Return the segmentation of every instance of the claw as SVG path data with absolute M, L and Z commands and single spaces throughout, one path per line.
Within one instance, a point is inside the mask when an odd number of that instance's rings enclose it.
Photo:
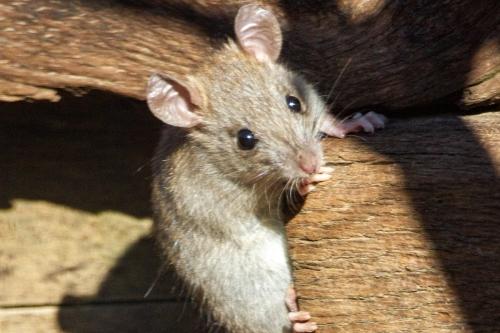
M 299 186 L 298 191 L 298 193 L 302 196 L 304 196 L 310 192 L 312 192 L 316 187 L 311 183 L 316 183 L 325 181 L 331 178 L 332 176 L 331 174 L 334 170 L 334 168 L 322 166 L 317 173 L 311 175 L 307 178 L 303 180 Z
M 372 111 L 370 111 L 364 116 L 367 117 L 370 121 L 373 125 L 374 125 L 375 129 L 381 129 L 385 127 L 385 123 L 387 123 L 387 119 L 384 115 L 376 113 Z
M 331 174 L 321 173 L 317 173 L 319 174 L 314 174 L 309 177 L 309 181 L 314 183 L 319 182 L 325 181 L 331 178 L 332 176 Z
M 313 185 L 306 183 L 302 183 L 304 184 L 299 185 L 298 192 L 301 196 L 304 196 L 313 191 L 316 187 Z
M 296 312 L 298 311 L 297 298 L 295 290 L 292 285 L 288 287 L 287 293 L 285 298 L 285 302 L 288 308 L 291 312 Z
M 304 311 L 298 311 L 296 312 L 291 312 L 288 314 L 288 318 L 293 322 L 300 321 L 302 322 L 311 319 L 311 317 L 309 313 Z
M 298 308 L 296 294 L 293 286 L 290 286 L 288 290 L 286 295 L 285 302 L 287 306 L 290 311 L 288 317 L 292 323 L 294 333 L 306 333 L 315 332 L 317 329 L 317 324 L 313 322 L 308 321 L 311 317 L 309 313 L 304 311 L 299 311 Z
M 329 174 L 333 173 L 334 169 L 333 167 L 329 167 L 324 166 L 320 167 L 320 168 L 318 173 L 321 174 Z
M 305 323 L 295 323 L 293 324 L 293 328 L 295 333 L 306 333 L 315 332 L 317 329 L 318 328 L 316 323 L 314 322 L 307 322 Z

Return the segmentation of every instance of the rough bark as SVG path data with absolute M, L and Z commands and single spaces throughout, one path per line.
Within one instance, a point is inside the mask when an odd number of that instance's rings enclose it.
M 327 161 L 336 168 L 333 179 L 317 187 L 318 191 L 309 195 L 301 212 L 288 225 L 289 239 L 301 309 L 311 312 L 321 326 L 320 332 L 369 332 L 373 333 L 410 332 L 500 332 L 500 216 L 500 147 L 499 112 L 459 117 L 450 116 L 418 118 L 391 123 L 389 129 L 365 140 L 354 138 L 326 141 Z
M 500 54 L 498 37 L 500 33 L 500 3 L 494 0 L 482 1 L 461 0 L 457 1 L 319 1 L 267 0 L 262 2 L 272 7 L 281 18 L 286 38 L 283 60 L 315 82 L 320 90 L 339 109 L 381 106 L 388 108 L 410 107 L 445 99 L 465 107 L 496 103 L 500 97 Z M 6 101 L 29 99 L 59 100 L 57 89 L 77 88 L 106 90 L 137 98 L 143 98 L 145 81 L 152 71 L 167 72 L 180 75 L 190 72 L 231 33 L 232 18 L 239 5 L 250 1 L 244 0 L 220 1 L 147 0 L 137 1 L 20 0 L 0 4 L 0 99 Z M 331 95 L 331 90 L 347 62 L 347 67 Z

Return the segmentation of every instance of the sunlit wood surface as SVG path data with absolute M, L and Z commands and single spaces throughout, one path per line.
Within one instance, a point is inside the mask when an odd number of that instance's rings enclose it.
M 307 199 L 302 211 L 288 226 L 297 290 L 302 308 L 310 311 L 321 326 L 321 332 L 500 332 L 500 264 L 500 202 L 499 198 L 500 134 L 500 113 L 485 112 L 467 116 L 447 115 L 392 119 L 387 129 L 372 136 L 352 137 L 345 140 L 325 139 L 327 162 L 336 168 L 332 180 L 320 185 Z M 149 236 L 151 224 L 149 204 L 150 159 L 158 134 L 158 122 L 149 115 L 144 103 L 100 93 L 92 93 L 82 98 L 66 96 L 58 103 L 21 103 L 0 105 L 0 325 L 1 333 L 62 332 L 80 333 L 99 332 L 203 332 L 201 316 L 185 303 L 169 273 L 162 273 L 156 283 L 160 264 L 153 240 Z M 144 297 L 151 285 L 153 291 Z
M 321 332 L 355 332 L 386 333 L 413 332 L 500 332 L 500 165 L 500 112 L 465 116 L 431 116 L 391 121 L 387 129 L 374 135 L 326 142 L 327 161 L 336 168 L 332 180 L 318 186 L 317 191 L 309 196 L 301 213 L 288 226 L 297 288 L 303 309 L 311 312 L 322 326 Z

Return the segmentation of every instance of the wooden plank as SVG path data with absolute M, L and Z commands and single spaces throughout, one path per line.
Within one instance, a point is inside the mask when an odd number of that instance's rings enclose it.
M 178 302 L 174 294 L 176 284 L 170 273 L 163 271 L 158 275 L 162 266 L 153 240 L 150 236 L 151 220 L 149 216 L 149 162 L 157 139 L 158 127 L 151 119 L 145 106 L 129 99 L 92 92 L 83 98 L 65 96 L 59 103 L 0 103 L 0 143 L 3 147 L 0 163 L 0 333 L 117 332 L 198 332 L 203 322 L 200 315 L 183 302 Z M 152 286 L 152 291 L 144 296 Z
M 166 303 L 139 303 L 135 304 L 114 304 L 67 306 L 60 307 L 48 306 L 41 307 L 0 310 L 0 332 L 5 333 L 58 333 L 62 332 L 71 333 L 94 333 L 115 332 L 126 333 L 147 332 L 154 333 L 159 332 L 193 333 L 200 332 L 199 326 L 201 322 L 196 313 L 192 311 L 189 305 Z
M 343 140 L 327 140 L 325 149 L 328 162 L 336 168 L 332 181 L 318 186 L 318 191 L 308 197 L 301 213 L 288 225 L 289 239 L 294 264 L 296 285 L 302 309 L 310 311 L 320 324 L 320 332 L 500 332 L 500 267 L 498 259 L 500 252 L 500 112 L 457 117 L 453 116 L 433 116 L 392 121 L 385 131 L 361 139 L 354 137 Z
M 0 114 L 0 144 L 4 147 L 0 160 L 0 235 L 2 242 L 0 249 L 0 306 L 72 303 L 125 300 L 143 300 L 144 295 L 156 278 L 160 265 L 158 254 L 150 237 L 148 166 L 157 135 L 157 126 L 143 113 L 137 111 L 135 102 L 127 99 L 106 97 L 95 93 L 82 100 L 73 96 L 58 103 L 23 103 L 3 105 Z M 172 280 L 164 276 L 162 287 L 149 296 L 158 299 L 171 299 Z M 137 172 L 143 166 L 144 172 Z
M 105 212 L 97 214 L 83 212 L 48 202 L 20 200 L 14 200 L 12 208 L 0 212 L 0 230 L 2 241 L 0 253 L 2 271 L 0 282 L 5 287 L 0 294 L 0 305 L 6 306 L 42 304 L 79 303 L 92 301 L 141 300 L 154 281 L 160 266 L 154 246 L 153 240 L 148 237 L 151 221 L 144 219 L 138 219 L 114 212 Z M 171 297 L 169 292 L 160 296 L 166 298 Z

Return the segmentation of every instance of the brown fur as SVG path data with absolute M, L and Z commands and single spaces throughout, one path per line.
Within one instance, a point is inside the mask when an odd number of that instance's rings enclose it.
M 201 116 L 202 122 L 189 131 L 167 126 L 157 150 L 154 169 L 153 204 L 158 238 L 168 260 L 188 287 L 194 297 L 217 322 L 231 332 L 246 333 L 282 333 L 291 330 L 284 299 L 291 277 L 279 198 L 290 194 L 295 182 L 307 176 L 298 166 L 297 155 L 301 150 L 313 151 L 321 160 L 321 146 L 318 138 L 320 123 L 325 111 L 324 105 L 311 87 L 300 77 L 278 64 L 259 62 L 244 52 L 233 42 L 229 42 L 222 50 L 214 54 L 191 80 L 201 92 L 203 103 L 195 112 Z M 237 143 L 237 132 L 243 128 L 251 129 L 259 140 L 253 150 L 241 150 Z M 292 113 L 285 103 L 285 95 L 294 95 L 302 101 L 304 113 Z

